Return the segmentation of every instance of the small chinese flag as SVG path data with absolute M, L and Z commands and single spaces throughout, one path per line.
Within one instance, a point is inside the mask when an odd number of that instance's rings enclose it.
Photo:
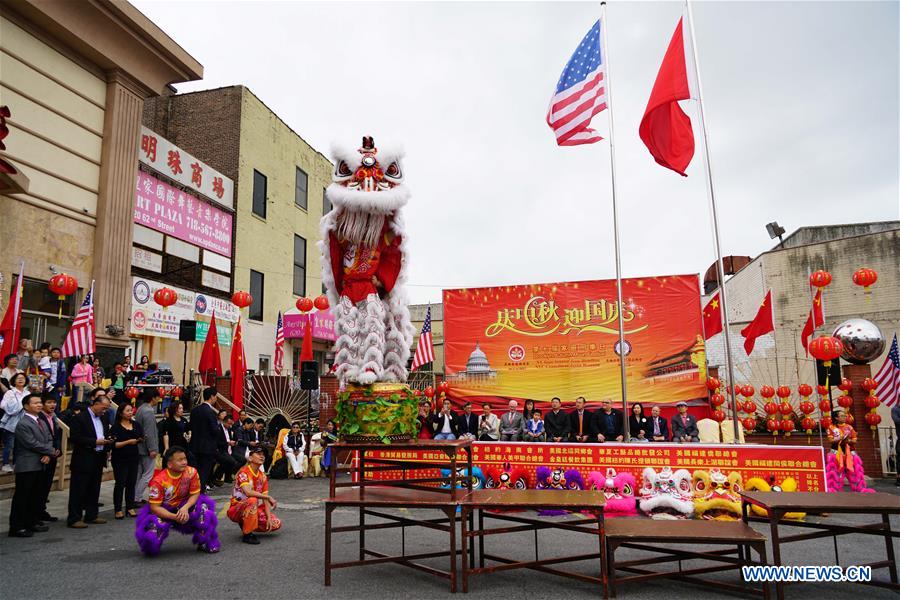
M 815 329 L 824 324 L 824 315 L 822 303 L 822 289 L 818 289 L 813 302 L 813 307 L 809 313 L 801 335 L 801 342 L 808 357 L 808 345 L 809 339 Z
M 704 335 L 707 340 L 723 331 L 723 327 L 722 320 L 719 293 L 716 293 L 703 309 L 703 327 Z
M 771 298 L 771 290 L 769 290 L 764 299 L 764 300 L 755 317 L 748 326 L 741 330 L 741 335 L 745 338 L 744 345 L 745 351 L 749 357 L 754 347 L 757 338 L 768 333 L 774 332 L 773 312 Z
M 243 402 L 244 380 L 246 372 L 246 362 L 242 338 L 241 323 L 239 318 L 235 328 L 232 344 L 230 360 L 231 380 L 230 390 L 232 403 L 239 409 L 243 407 Z
M 215 316 L 215 312 L 213 312 L 206 338 L 202 351 L 198 368 L 204 383 L 204 385 L 211 386 L 215 385 L 215 379 L 222 376 L 222 371 Z

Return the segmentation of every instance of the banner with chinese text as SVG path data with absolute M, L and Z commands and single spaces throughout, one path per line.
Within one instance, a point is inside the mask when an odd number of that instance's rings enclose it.
M 446 372 L 453 401 L 491 402 L 495 407 L 504 407 L 509 399 L 534 399 L 539 406 L 558 395 L 566 404 L 583 395 L 591 404 L 609 396 L 615 403 L 621 398 L 618 347 L 618 308 L 615 280 L 592 281 L 452 290 L 443 291 Z M 628 393 L 629 402 L 670 404 L 706 398 L 704 341 L 702 336 L 699 282 L 696 275 L 667 276 L 623 279 L 623 310 Z

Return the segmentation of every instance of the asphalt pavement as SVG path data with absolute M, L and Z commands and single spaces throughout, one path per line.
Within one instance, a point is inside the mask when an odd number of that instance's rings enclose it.
M 10 500 L 0 501 L 0 570 L 0 598 L 9 600 L 88 599 L 180 600 L 239 599 L 338 599 L 452 598 L 447 581 L 394 564 L 335 570 L 331 589 L 323 586 L 324 504 L 328 489 L 326 479 L 272 481 L 271 492 L 280 503 L 277 513 L 283 521 L 283 528 L 274 534 L 260 536 L 262 543 L 256 547 L 241 543 L 239 527 L 223 516 L 231 488 L 219 488 L 212 493 L 220 508 L 221 553 L 210 555 L 196 552 L 188 537 L 173 533 L 165 543 L 161 555 L 151 560 L 140 555 L 133 537 L 134 519 L 112 520 L 112 481 L 103 484 L 101 515 L 110 522 L 83 530 L 70 530 L 63 525 L 67 492 L 53 492 L 49 511 L 62 519 L 50 525 L 50 531 L 25 540 L 6 536 Z M 513 570 L 470 578 L 471 599 L 589 598 L 602 597 L 596 586 L 527 570 Z M 619 599 L 735 598 L 740 597 L 690 584 L 665 580 L 619 586 Z M 788 598 L 842 599 L 856 597 L 872 600 L 899 597 L 889 590 L 845 584 L 805 584 L 788 587 Z M 854 535 L 837 538 L 842 567 L 885 559 L 884 542 L 871 536 Z M 835 565 L 835 551 L 832 537 L 783 546 L 783 559 L 790 564 Z M 590 537 L 550 530 L 541 532 L 541 556 L 551 556 L 555 549 L 588 552 L 596 548 Z M 518 558 L 533 555 L 533 533 L 522 533 L 488 538 L 487 546 Z M 407 552 L 439 551 L 446 545 L 445 533 L 407 528 L 406 536 Z M 367 534 L 368 547 L 378 550 L 399 553 L 400 533 L 397 529 Z M 332 550 L 335 561 L 356 559 L 357 545 L 355 534 L 336 535 Z M 349 509 L 335 511 L 335 525 L 353 525 L 357 513 Z M 881 491 L 898 492 L 891 481 L 876 484 Z M 711 575 L 724 580 L 737 581 L 735 572 Z M 588 572 L 593 565 L 578 562 L 573 568 Z M 866 522 L 866 517 L 848 516 L 847 521 Z M 443 568 L 447 559 L 435 559 L 434 566 Z M 875 571 L 876 577 L 887 577 L 886 569 Z M 892 519 L 893 528 L 900 529 L 900 518 Z M 616 557 L 632 556 L 627 550 L 620 550 Z

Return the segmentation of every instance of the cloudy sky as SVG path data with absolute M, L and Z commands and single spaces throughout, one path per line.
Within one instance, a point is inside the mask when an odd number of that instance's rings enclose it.
M 606 278 L 614 276 L 609 142 L 559 149 L 544 119 L 548 101 L 565 62 L 599 14 L 599 2 L 440 2 L 436 3 L 174 2 L 133 0 L 136 5 L 205 66 L 205 80 L 178 86 L 180 92 L 244 83 L 315 148 L 327 152 L 332 140 L 356 141 L 364 134 L 405 144 L 405 169 L 413 197 L 406 211 L 411 246 L 410 293 L 414 302 L 439 301 L 441 288 Z M 755 255 L 772 246 L 764 225 L 776 219 L 788 232 L 805 225 L 900 219 L 898 107 L 900 103 L 900 3 L 888 2 L 697 2 L 693 8 L 724 254 Z M 704 272 L 714 258 L 702 162 L 697 153 L 685 179 L 656 165 L 636 134 L 659 64 L 682 9 L 680 2 L 612 2 L 607 11 L 624 276 Z M 604 136 L 608 130 L 606 112 L 593 119 Z M 686 107 L 697 130 L 696 108 Z

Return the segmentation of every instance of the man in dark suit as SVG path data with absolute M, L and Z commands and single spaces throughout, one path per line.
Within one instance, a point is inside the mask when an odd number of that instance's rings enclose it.
M 649 430 L 647 435 L 652 442 L 663 442 L 668 441 L 669 437 L 668 425 L 667 424 L 666 419 L 660 416 L 660 408 L 654 405 L 651 409 L 651 416 L 648 424 Z
M 217 441 L 219 426 L 217 419 L 217 411 L 212 405 L 217 393 L 214 388 L 209 387 L 202 390 L 202 402 L 196 407 L 192 409 L 190 416 L 190 427 L 191 433 L 190 448 L 195 457 L 198 472 L 201 482 L 201 487 L 205 490 L 210 480 L 213 467 L 216 461 L 217 451 Z
M 672 418 L 672 439 L 676 442 L 699 442 L 699 433 L 696 418 L 687 413 L 688 408 L 686 402 L 678 402 L 676 406 L 679 413 Z
M 48 429 L 39 421 L 41 409 L 41 399 L 39 395 L 32 394 L 23 398 L 23 407 L 25 412 L 16 427 L 15 434 L 15 490 L 11 507 L 9 537 L 32 537 L 34 532 L 46 532 L 49 528 L 39 520 L 43 486 L 43 471 L 54 452 L 51 435 Z
M 471 401 L 464 404 L 464 412 L 457 418 L 457 425 L 460 438 L 465 438 L 475 440 L 479 434 L 479 420 L 477 415 L 473 414 Z
M 103 470 L 107 461 L 108 448 L 115 442 L 109 436 L 109 422 L 105 415 L 110 406 L 110 402 L 102 388 L 97 388 L 91 391 L 90 407 L 80 412 L 71 421 L 70 437 L 73 447 L 70 469 L 71 473 L 67 525 L 72 528 L 81 529 L 86 528 L 88 524 L 104 524 L 106 520 L 98 516 L 100 488 Z
M 548 442 L 565 442 L 568 440 L 570 431 L 570 418 L 568 414 L 562 411 L 560 407 L 561 403 L 560 398 L 554 397 L 551 401 L 551 409 L 544 418 L 544 424 Z
M 592 413 L 585 409 L 585 401 L 584 397 L 578 397 L 575 402 L 575 410 L 569 414 L 569 429 L 572 442 L 585 443 L 591 440 L 595 435 L 593 430 Z
M 226 483 L 232 483 L 234 474 L 244 462 L 233 455 L 236 447 L 236 441 L 231 438 L 231 433 L 233 425 L 233 417 L 226 412 L 224 416 L 220 413 L 225 411 L 219 411 L 222 418 L 219 422 L 217 434 L 217 452 L 216 461 L 217 467 L 215 471 L 219 474 L 213 478 L 216 485 L 219 485 L 219 479 Z
M 459 430 L 456 415 L 452 412 L 450 400 L 445 398 L 442 403 L 442 408 L 440 412 L 431 416 L 435 440 L 455 440 L 459 435 Z
M 602 408 L 594 414 L 593 421 L 594 432 L 598 442 L 604 442 L 609 441 L 622 442 L 624 439 L 623 418 L 621 412 L 613 409 L 611 399 L 603 399 L 601 402 Z
M 47 505 L 57 465 L 57 461 L 61 451 L 62 432 L 60 422 L 55 415 L 57 404 L 56 392 L 51 390 L 42 394 L 42 410 L 38 417 L 43 421 L 51 435 L 53 447 L 55 451 L 49 462 L 45 465 L 41 500 L 42 504 L 40 512 L 41 521 L 55 522 L 59 519 L 50 515 L 47 511 Z

